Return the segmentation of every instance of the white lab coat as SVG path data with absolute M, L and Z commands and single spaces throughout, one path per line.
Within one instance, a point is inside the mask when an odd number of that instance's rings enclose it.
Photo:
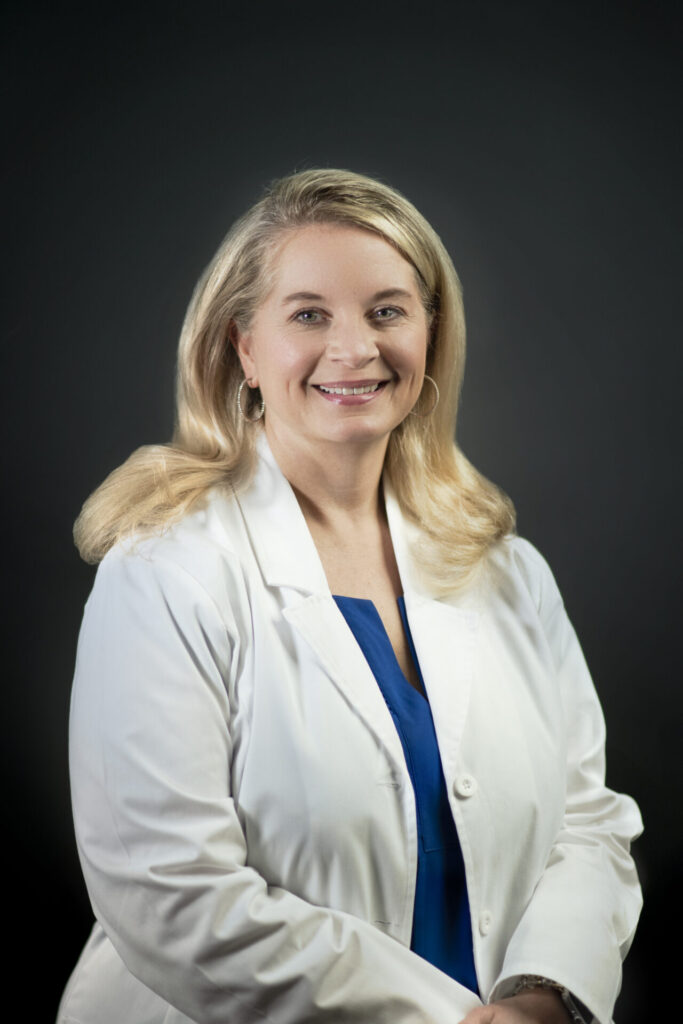
M 61 1001 L 59 1024 L 245 1024 L 256 1021 L 277 1024 L 456 1024 L 480 999 L 409 950 L 417 859 L 415 799 L 400 742 L 381 692 L 329 590 L 321 563 L 291 487 L 279 469 L 262 435 L 258 472 L 247 492 L 216 489 L 207 504 L 158 537 L 112 548 L 99 566 L 79 637 L 70 726 L 70 763 L 76 835 L 82 867 L 97 922 Z M 609 1024 L 622 968 L 642 899 L 628 844 L 643 828 L 635 802 L 604 787 L 604 726 L 598 699 L 550 569 L 529 542 L 510 537 L 497 545 L 477 583 L 452 599 L 435 599 L 409 559 L 411 530 L 388 487 L 386 505 L 410 626 L 433 714 L 446 782 L 466 868 L 477 976 L 484 1001 L 507 995 L 521 973 L 538 973 L 562 982 L 605 1024 Z

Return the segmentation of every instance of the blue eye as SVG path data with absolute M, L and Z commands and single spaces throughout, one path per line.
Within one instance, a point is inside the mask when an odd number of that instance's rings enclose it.
M 302 316 L 306 314 L 310 314 L 319 315 L 318 311 L 314 310 L 302 310 L 295 314 L 294 320 L 298 320 Z M 300 320 L 301 323 L 308 324 L 315 322 L 310 320 Z
M 319 311 L 311 309 L 304 309 L 296 313 L 293 319 L 306 325 L 312 325 L 318 323 L 318 320 L 306 319 L 299 319 L 303 317 L 312 315 L 318 317 L 321 315 Z M 377 316 L 378 321 L 393 321 L 398 316 L 403 315 L 402 311 L 396 307 L 388 307 L 381 307 L 374 311 L 375 314 L 389 312 L 396 314 L 390 317 L 384 316 Z

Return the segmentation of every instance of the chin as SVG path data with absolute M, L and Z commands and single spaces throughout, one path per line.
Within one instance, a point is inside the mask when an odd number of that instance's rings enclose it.
M 330 441 L 341 443 L 366 443 L 379 442 L 388 439 L 393 427 L 372 427 L 368 424 L 350 423 L 339 424 L 336 429 L 331 429 L 327 435 Z

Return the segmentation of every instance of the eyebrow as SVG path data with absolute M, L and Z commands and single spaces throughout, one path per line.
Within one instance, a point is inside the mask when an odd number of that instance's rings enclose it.
M 377 292 L 371 297 L 370 301 L 375 302 L 383 299 L 394 298 L 413 298 L 413 294 L 401 288 L 391 288 Z M 293 301 L 305 300 L 308 301 L 325 301 L 324 296 L 317 293 L 301 291 L 288 295 L 281 304 L 285 305 Z

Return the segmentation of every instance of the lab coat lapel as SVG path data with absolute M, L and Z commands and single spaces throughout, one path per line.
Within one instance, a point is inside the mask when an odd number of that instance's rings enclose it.
M 430 600 L 406 594 L 406 612 L 432 713 L 443 764 L 447 775 L 455 772 L 473 686 L 478 616 L 437 600 Z
M 401 742 L 379 687 L 361 649 L 331 595 L 313 595 L 283 609 L 284 616 L 301 635 L 312 649 L 329 677 L 342 693 L 350 705 L 374 734 L 400 772 L 406 770 Z
M 331 594 L 320 558 L 292 488 L 282 473 L 262 432 L 258 441 L 259 462 L 255 476 L 249 487 L 237 495 L 252 548 L 264 580 L 268 586 L 279 588 L 284 604 L 283 615 L 310 646 L 328 676 L 383 746 L 397 766 L 405 766 L 401 743 L 386 705 L 369 665 Z
M 436 597 L 427 581 L 418 573 L 416 564 L 410 553 L 410 546 L 418 537 L 419 530 L 405 519 L 389 481 L 384 482 L 385 505 L 395 554 L 404 591 L 406 613 L 432 712 L 444 768 L 447 775 L 454 774 L 475 679 L 477 645 L 480 615 L 476 605 L 477 597 L 476 586 L 469 587 L 454 595 Z

